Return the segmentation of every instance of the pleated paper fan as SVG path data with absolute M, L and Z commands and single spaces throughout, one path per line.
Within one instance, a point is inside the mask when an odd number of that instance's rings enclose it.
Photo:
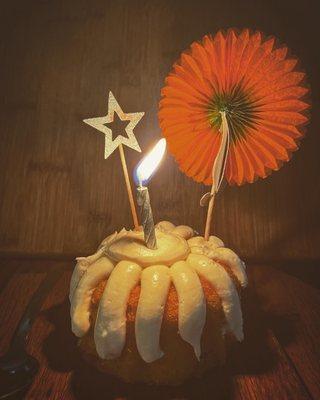
M 308 120 L 307 110 L 309 106 L 307 99 L 309 90 L 305 82 L 305 74 L 297 69 L 298 59 L 288 56 L 288 47 L 277 45 L 275 38 L 265 38 L 261 32 L 252 33 L 247 29 L 239 32 L 231 28 L 228 32 L 219 31 L 215 36 L 206 36 L 199 42 L 194 42 L 187 51 L 183 52 L 166 79 L 166 83 L 161 93 L 159 116 L 160 125 L 170 151 L 178 163 L 181 170 L 196 181 L 208 184 L 212 184 L 212 168 L 220 147 L 222 137 L 221 132 L 222 113 L 224 110 L 229 129 L 229 145 L 225 168 L 225 177 L 229 183 L 239 185 L 266 177 L 273 170 L 278 170 L 282 164 L 290 159 L 292 152 L 298 149 L 298 144 L 304 133 L 304 126 Z

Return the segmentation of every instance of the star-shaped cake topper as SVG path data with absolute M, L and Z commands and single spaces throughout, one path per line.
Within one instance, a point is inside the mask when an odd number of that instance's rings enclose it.
M 104 158 L 107 159 L 120 144 L 125 145 L 141 153 L 141 149 L 135 136 L 133 130 L 143 116 L 145 112 L 128 113 L 124 113 L 118 103 L 111 91 L 109 91 L 108 108 L 108 113 L 106 116 L 87 119 L 82 120 L 87 124 L 104 133 L 105 137 L 105 141 Z M 113 138 L 112 131 L 107 125 L 113 122 L 115 112 L 121 121 L 129 121 L 125 129 L 127 137 L 120 134 Z

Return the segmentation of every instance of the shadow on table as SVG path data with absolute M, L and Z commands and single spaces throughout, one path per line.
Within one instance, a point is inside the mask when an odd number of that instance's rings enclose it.
M 224 399 L 232 399 L 235 388 L 236 375 L 253 375 L 267 372 L 273 368 L 277 361 L 276 356 L 270 349 L 268 338 L 270 334 L 270 327 L 276 324 L 283 326 L 287 324 L 283 319 L 271 318 L 263 313 L 253 293 L 248 290 L 244 300 L 245 330 L 245 341 L 240 344 L 233 345 L 228 356 L 228 363 L 226 367 L 212 370 L 197 380 L 191 380 L 183 385 L 176 387 L 155 387 L 151 386 L 126 384 L 119 380 L 97 371 L 81 359 L 77 348 L 76 339 L 70 330 L 69 302 L 68 300 L 50 309 L 45 312 L 47 319 L 53 324 L 55 328 L 45 341 L 43 350 L 48 360 L 49 365 L 53 370 L 62 371 L 72 371 L 71 389 L 76 399 L 96 399 L 102 397 L 106 399 L 197 399 Z M 288 341 L 292 340 L 292 326 L 287 326 Z

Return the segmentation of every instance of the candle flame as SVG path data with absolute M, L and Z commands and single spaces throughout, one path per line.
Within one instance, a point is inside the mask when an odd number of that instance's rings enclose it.
M 138 165 L 135 170 L 134 178 L 136 183 L 141 186 L 147 184 L 150 179 L 157 169 L 162 159 L 165 152 L 166 146 L 166 141 L 163 137 L 163 139 L 159 140 L 152 150 L 142 159 Z

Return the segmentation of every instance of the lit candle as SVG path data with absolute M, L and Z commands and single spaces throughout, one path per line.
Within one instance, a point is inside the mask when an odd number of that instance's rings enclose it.
M 135 169 L 134 174 L 134 179 L 137 186 L 137 203 L 139 207 L 144 234 L 144 239 L 147 247 L 151 249 L 156 249 L 157 247 L 153 217 L 148 189 L 147 185 L 157 169 L 164 155 L 166 147 L 166 140 L 161 138 L 155 146 L 139 163 Z

